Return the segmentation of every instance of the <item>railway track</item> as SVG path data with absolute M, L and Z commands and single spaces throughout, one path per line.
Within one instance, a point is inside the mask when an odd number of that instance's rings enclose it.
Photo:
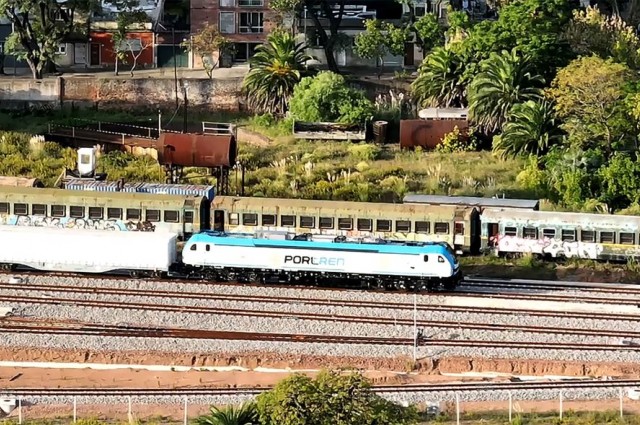
M 576 290 L 597 293 L 617 295 L 632 295 L 640 297 L 640 287 L 628 284 L 611 284 L 584 282 L 558 281 L 559 282 L 548 281 L 517 279 L 498 279 L 467 277 L 462 281 L 460 286 L 464 288 L 471 288 L 472 291 L 474 287 L 498 289 L 519 290 L 525 289 L 528 290 L 535 290 L 554 291 L 558 292 L 570 290 Z

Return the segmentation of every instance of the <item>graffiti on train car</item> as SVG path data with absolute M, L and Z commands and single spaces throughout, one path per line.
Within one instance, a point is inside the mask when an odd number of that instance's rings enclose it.
M 504 252 L 513 252 L 537 254 L 543 255 L 546 254 L 556 257 L 560 255 L 569 258 L 574 257 L 590 259 L 596 259 L 603 253 L 604 249 L 603 245 L 599 243 L 595 243 L 574 241 L 562 241 L 557 239 L 545 237 L 536 239 L 528 238 L 524 238 L 513 236 L 498 235 L 490 239 L 493 246 L 497 246 L 498 250 Z
M 0 214 L 0 225 L 26 226 L 33 227 L 61 228 L 78 229 L 87 229 L 111 231 L 135 231 L 152 232 L 156 230 L 156 226 L 152 223 L 129 220 L 109 219 L 93 219 L 60 217 L 38 216 L 21 215 L 19 216 L 5 214 Z

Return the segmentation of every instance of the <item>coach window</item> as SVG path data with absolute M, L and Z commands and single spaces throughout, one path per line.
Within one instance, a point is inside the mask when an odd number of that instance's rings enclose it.
M 89 218 L 98 220 L 103 218 L 103 208 L 99 207 L 89 207 Z
M 505 236 L 517 236 L 517 228 L 515 227 L 505 227 L 505 231 L 504 232 Z
M 51 208 L 51 215 L 54 217 L 65 217 L 66 215 L 66 206 L 62 205 L 52 205 Z
M 411 221 L 407 220 L 396 220 L 395 223 L 395 231 L 398 232 L 402 232 L 406 233 L 411 231 Z
M 160 220 L 160 210 L 151 209 L 147 209 L 145 213 L 145 220 L 149 222 L 159 222 Z
M 229 216 L 229 224 L 232 225 L 239 225 L 239 214 L 237 213 L 230 213 Z
M 296 221 L 296 216 L 294 215 L 281 215 L 280 219 L 281 223 L 281 226 L 286 227 L 295 227 Z
M 338 218 L 338 229 L 341 230 L 352 230 L 353 228 L 353 220 L 350 218 Z
M 110 219 L 122 219 L 122 209 L 120 208 L 107 208 L 107 218 Z
M 15 203 L 14 206 L 13 210 L 15 215 L 28 215 L 28 205 L 23 203 Z
M 262 226 L 276 226 L 276 215 L 272 214 L 262 214 L 261 220 L 262 224 Z
M 300 216 L 299 220 L 299 224 L 301 228 L 307 228 L 311 229 L 315 228 L 315 217 L 307 216 Z
M 571 242 L 575 242 L 576 240 L 576 233 L 575 229 L 563 229 L 561 235 L 561 237 L 562 241 Z
M 434 228 L 435 233 L 438 234 L 449 234 L 449 223 L 441 222 L 436 222 Z
M 620 244 L 629 245 L 634 245 L 635 243 L 635 234 L 633 233 L 620 232 L 619 237 Z
M 194 212 L 192 211 L 185 211 L 183 217 L 183 222 L 191 224 L 194 223 Z
M 415 232 L 417 233 L 421 233 L 426 234 L 430 233 L 430 222 L 426 221 L 416 221 L 415 224 Z
M 320 217 L 319 222 L 319 228 L 322 229 L 333 229 L 334 227 L 334 218 L 332 217 Z
M 600 233 L 600 243 L 615 243 L 615 232 L 604 231 Z
M 43 204 L 33 204 L 32 207 L 32 214 L 35 215 L 46 216 L 47 210 L 47 206 Z
M 8 214 L 9 212 L 9 203 L 0 203 L 0 213 L 4 213 Z
M 85 208 L 81 206 L 70 206 L 70 217 L 73 218 L 84 218 L 85 214 Z
M 596 232 L 594 231 L 581 230 L 581 241 L 584 242 L 595 243 L 596 241 Z
M 528 239 L 538 239 L 537 228 L 531 227 L 524 227 L 523 230 L 523 238 Z
M 556 233 L 555 229 L 551 229 L 547 228 L 545 229 L 543 229 L 543 237 L 545 238 L 554 239 L 556 234 Z
M 443 257 L 439 255 L 438 258 L 438 262 L 440 263 L 444 263 L 445 261 L 445 259 Z
M 140 220 L 141 218 L 141 210 L 139 209 L 127 209 L 126 212 L 126 219 L 129 220 Z
M 167 222 L 171 223 L 175 223 L 179 222 L 179 212 L 175 210 L 165 210 L 164 213 L 164 221 Z
M 381 232 L 391 232 L 391 220 L 379 219 L 380 220 L 376 220 L 376 231 Z
M 372 220 L 370 219 L 359 219 L 361 218 L 357 219 L 357 230 L 362 231 L 372 231 L 373 227 L 372 226 Z
M 254 213 L 243 213 L 242 216 L 242 224 L 246 226 L 257 226 L 258 222 L 258 215 Z

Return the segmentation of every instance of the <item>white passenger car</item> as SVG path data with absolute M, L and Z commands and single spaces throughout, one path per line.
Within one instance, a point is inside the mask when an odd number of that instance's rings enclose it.
M 132 274 L 139 272 L 147 272 L 158 273 L 167 272 L 177 259 L 176 240 L 177 234 L 165 232 L 112 232 L 95 230 L 30 227 L 0 226 L 0 264 L 7 266 L 23 266 L 44 271 L 93 273 L 120 272 L 128 272 Z

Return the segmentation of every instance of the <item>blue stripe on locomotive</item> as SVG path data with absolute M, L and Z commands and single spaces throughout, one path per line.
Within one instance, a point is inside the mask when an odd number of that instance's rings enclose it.
M 213 234 L 209 231 L 192 235 L 187 244 L 196 243 L 209 243 L 221 246 L 230 246 L 276 248 L 282 248 L 339 251 L 358 252 L 365 252 L 389 254 L 402 254 L 406 255 L 415 254 L 421 255 L 430 254 L 438 254 L 443 256 L 452 266 L 456 264 L 456 260 L 452 254 L 443 246 L 436 243 L 432 244 L 426 243 L 422 246 L 412 245 L 388 244 L 340 242 L 340 243 L 312 241 L 284 240 L 275 240 L 251 238 L 236 236 L 228 234 Z

